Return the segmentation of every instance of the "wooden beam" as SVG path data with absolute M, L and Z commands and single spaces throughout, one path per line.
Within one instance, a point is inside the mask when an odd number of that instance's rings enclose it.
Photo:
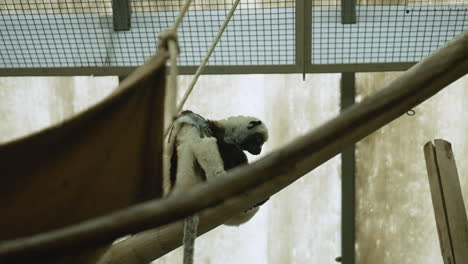
M 195 187 L 186 193 L 144 203 L 101 217 L 47 233 L 0 243 L 0 260 L 8 258 L 32 257 L 38 255 L 62 252 L 66 249 L 75 250 L 79 247 L 88 247 L 115 239 L 124 235 L 134 233 L 180 220 L 197 212 L 223 208 L 232 216 L 243 211 L 235 209 L 241 207 L 245 209 L 273 195 L 334 156 L 371 133 L 407 112 L 468 72 L 468 30 L 413 67 L 383 89 L 356 104 L 325 124 L 251 164 L 234 169 L 225 177 L 221 177 Z M 155 259 L 169 251 L 161 245 L 162 251 L 154 252 Z
M 424 150 L 432 199 L 442 255 L 445 264 L 457 264 L 468 263 L 468 222 L 458 175 L 452 148 L 449 142 L 442 140 L 435 140 L 435 147 L 431 142 L 425 143 Z

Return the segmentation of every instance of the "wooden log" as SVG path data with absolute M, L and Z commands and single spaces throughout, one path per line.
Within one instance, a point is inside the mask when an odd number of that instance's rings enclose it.
M 442 140 L 435 140 L 435 148 L 430 141 L 424 145 L 424 150 L 434 210 L 442 255 L 445 264 L 455 264 L 468 263 L 468 222 L 458 175 L 453 153 L 450 142 Z
M 167 224 L 176 221 L 203 210 L 221 205 L 234 208 L 240 204 L 248 207 L 274 194 L 345 149 L 398 117 L 435 94 L 452 82 L 466 74 L 468 70 L 468 30 L 414 66 L 399 78 L 372 96 L 355 105 L 317 129 L 295 140 L 286 146 L 249 165 L 235 169 L 226 176 L 195 187 L 185 194 L 145 203 L 109 215 L 56 231 L 32 237 L 3 242 L 0 246 L 0 258 L 28 256 L 80 246 L 89 246 L 108 241 L 124 235 Z M 229 214 L 234 215 L 240 212 L 233 209 Z M 154 258 L 164 252 L 156 252 Z

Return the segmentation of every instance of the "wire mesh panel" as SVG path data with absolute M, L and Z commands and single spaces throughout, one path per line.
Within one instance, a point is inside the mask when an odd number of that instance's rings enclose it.
M 468 28 L 468 0 L 363 0 L 357 1 L 356 12 L 356 24 L 342 24 L 341 15 L 341 1 L 327 0 L 314 0 L 312 10 L 312 64 L 376 63 L 417 62 L 425 56 Z
M 122 4 L 126 1 L 108 0 L 2 0 L 0 4 L 0 68 L 82 67 L 105 66 L 136 66 L 141 64 L 150 56 L 156 52 L 158 32 L 171 26 L 183 4 L 183 0 L 133 0 L 125 8 L 131 11 L 130 29 L 126 31 L 114 31 L 114 20 L 119 18 L 113 17 L 117 3 Z M 264 65 L 295 64 L 295 0 L 260 0 L 241 2 L 212 57 L 208 65 Z M 180 66 L 199 65 L 234 2 L 232 0 L 224 0 L 210 1 L 194 0 L 178 32 L 181 49 Z
M 303 68 L 296 64 L 296 48 L 308 65 L 330 65 L 364 63 L 395 63 L 416 62 L 455 36 L 468 28 L 468 0 L 356 0 L 355 24 L 342 24 L 342 2 L 349 6 L 350 1 L 328 0 L 302 0 L 313 10 L 296 10 L 296 0 L 241 0 L 236 12 L 223 35 L 208 64 L 212 66 L 291 66 L 299 72 Z M 159 32 L 172 26 L 183 4 L 182 0 L 0 0 L 0 69 L 27 68 L 107 67 L 111 66 L 132 67 L 140 65 L 150 56 L 156 52 Z M 181 53 L 179 66 L 199 66 L 235 0 L 194 0 L 178 31 Z M 301 32 L 307 25 L 296 30 L 296 25 L 311 21 L 312 32 Z M 310 36 L 302 43 L 296 43 L 296 32 Z M 310 47 L 311 60 L 302 53 L 304 47 Z M 296 21 L 296 13 L 304 15 L 304 21 Z

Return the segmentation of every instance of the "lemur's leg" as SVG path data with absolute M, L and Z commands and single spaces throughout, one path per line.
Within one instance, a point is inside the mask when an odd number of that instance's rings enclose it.
M 208 181 L 212 178 L 226 174 L 224 168 L 224 164 L 219 152 L 216 138 L 212 137 L 204 137 L 193 141 L 192 150 L 195 155 L 197 161 L 205 172 Z
M 180 191 L 186 191 L 194 187 L 193 186 L 202 181 L 194 172 L 195 153 L 193 153 L 191 144 L 183 143 L 177 147 L 178 160 L 177 165 L 177 169 L 176 182 L 173 191 L 177 192 Z

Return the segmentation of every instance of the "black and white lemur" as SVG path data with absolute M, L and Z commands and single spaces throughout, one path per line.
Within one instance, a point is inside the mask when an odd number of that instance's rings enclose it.
M 245 116 L 236 116 L 221 120 L 208 120 L 197 114 L 190 111 L 184 111 L 176 117 L 170 132 L 166 149 L 165 168 L 165 174 L 163 178 L 163 186 L 165 195 L 176 193 L 183 193 L 197 184 L 225 174 L 227 170 L 231 169 L 239 165 L 249 163 L 244 150 L 257 156 L 261 151 L 262 147 L 268 138 L 268 131 L 264 123 L 257 118 Z M 184 264 L 193 264 L 193 253 L 198 223 L 198 216 L 194 215 L 185 219 L 184 230 Z M 241 225 L 253 217 L 265 200 L 252 208 L 229 220 L 224 224 L 231 225 Z

